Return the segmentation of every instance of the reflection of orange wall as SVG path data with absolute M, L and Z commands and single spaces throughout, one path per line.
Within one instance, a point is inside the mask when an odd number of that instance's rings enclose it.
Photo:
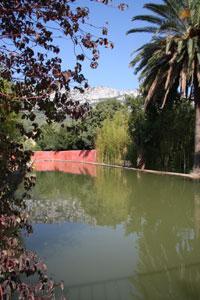
M 34 154 L 32 158 L 34 169 L 38 171 L 59 171 L 67 173 L 78 174 L 87 174 L 91 176 L 96 176 L 96 165 L 84 164 L 83 163 L 91 162 L 96 162 L 96 150 L 73 150 L 71 151 L 38 151 L 34 152 Z
M 32 158 L 33 161 L 42 160 L 49 160 L 53 161 L 57 160 L 66 161 L 87 162 L 96 162 L 96 150 L 74 150 L 70 151 L 38 151 L 34 152 L 34 154 Z
M 95 177 L 96 175 L 96 165 L 80 163 L 72 162 L 51 161 L 50 161 L 34 161 L 33 168 L 37 171 L 59 171 L 72 174 L 82 174 L 89 175 Z

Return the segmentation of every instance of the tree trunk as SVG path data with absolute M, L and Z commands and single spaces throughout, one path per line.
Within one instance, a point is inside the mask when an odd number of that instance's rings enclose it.
M 198 101 L 195 105 L 196 116 L 195 123 L 195 146 L 194 159 L 194 163 L 193 172 L 195 173 L 199 173 L 200 175 L 200 104 Z
M 144 170 L 145 168 L 145 161 L 144 156 L 142 152 L 139 152 L 137 159 L 137 168 Z
M 199 175 L 200 175 L 200 84 L 199 80 L 200 74 L 197 57 L 194 62 L 194 75 L 193 80 L 194 94 L 195 112 L 196 112 L 195 127 L 195 144 L 194 161 L 193 172 Z

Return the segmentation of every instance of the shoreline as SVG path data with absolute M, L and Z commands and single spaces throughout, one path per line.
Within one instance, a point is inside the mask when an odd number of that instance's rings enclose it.
M 173 176 L 180 177 L 192 180 L 200 180 L 200 174 L 192 173 L 189 174 L 185 173 L 170 172 L 166 171 L 162 171 L 146 169 L 140 169 L 132 167 L 128 167 L 119 165 L 108 164 L 95 162 L 79 161 L 70 160 L 52 159 L 36 159 L 31 161 L 31 166 L 32 164 L 33 166 L 34 162 L 46 162 L 51 161 L 51 162 L 55 161 L 56 162 L 66 162 L 64 163 L 70 162 L 77 163 L 94 165 L 99 166 L 107 167 L 118 168 L 135 171 L 143 173 L 159 175 L 166 176 Z

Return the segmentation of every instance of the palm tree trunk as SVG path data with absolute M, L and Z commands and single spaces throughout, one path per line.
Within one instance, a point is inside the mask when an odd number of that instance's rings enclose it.
M 200 94 L 199 75 L 200 77 L 197 61 L 196 59 L 196 62 L 194 66 L 194 79 L 193 84 L 194 82 L 194 98 L 196 115 L 195 124 L 195 146 L 194 161 L 193 172 L 199 174 L 200 176 Z
M 194 163 L 193 172 L 198 173 L 200 173 L 200 104 L 198 100 L 195 105 L 196 116 L 195 123 L 195 146 L 194 159 Z

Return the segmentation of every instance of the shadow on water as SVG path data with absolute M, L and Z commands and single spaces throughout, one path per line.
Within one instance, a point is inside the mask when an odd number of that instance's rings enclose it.
M 95 172 L 97 176 L 77 175 L 58 172 L 37 172 L 37 184 L 33 192 L 32 199 L 29 203 L 29 209 L 34 223 L 35 236 L 26 241 L 29 248 L 36 249 L 39 254 L 46 258 L 51 273 L 57 280 L 64 279 L 66 286 L 66 294 L 70 300 L 79 299 L 83 300 L 96 299 L 106 300 L 153 299 L 200 299 L 200 187 L 198 183 L 178 178 L 137 173 L 129 170 L 125 170 L 97 167 Z

